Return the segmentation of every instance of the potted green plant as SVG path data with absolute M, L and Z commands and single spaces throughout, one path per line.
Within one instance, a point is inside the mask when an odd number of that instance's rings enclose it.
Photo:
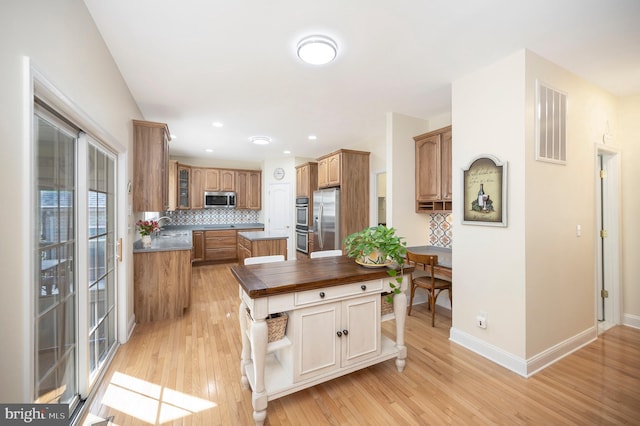
M 395 283 L 391 281 L 390 286 L 395 294 L 400 293 L 403 267 L 406 254 L 406 243 L 401 236 L 396 235 L 396 231 L 394 227 L 389 228 L 383 225 L 366 228 L 360 231 L 347 236 L 343 242 L 346 255 L 351 258 L 355 258 L 355 261 L 359 264 L 366 267 L 380 267 L 389 266 L 393 263 L 397 264 L 400 270 L 400 275 L 397 270 L 395 266 L 387 269 L 388 274 L 394 279 Z M 389 295 L 388 299 L 392 299 Z

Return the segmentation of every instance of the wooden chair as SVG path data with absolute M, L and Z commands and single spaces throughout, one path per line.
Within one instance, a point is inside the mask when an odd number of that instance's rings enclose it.
M 438 255 L 433 255 L 419 254 L 411 252 L 407 252 L 406 258 L 409 265 L 416 267 L 411 276 L 411 287 L 408 314 L 410 316 L 416 288 L 420 287 L 426 289 L 428 293 L 428 301 L 431 312 L 432 320 L 432 327 L 435 327 L 435 307 L 437 299 L 442 291 L 448 290 L 450 302 L 452 306 L 452 281 L 437 277 L 435 271 L 435 266 L 438 262 Z
M 322 251 L 318 251 L 312 252 L 310 254 L 310 259 L 326 257 L 342 256 L 342 250 L 326 250 Z
M 285 260 L 284 255 L 270 255 L 268 256 L 260 256 L 245 258 L 244 261 L 244 265 L 249 265 L 265 263 L 270 263 L 283 261 Z

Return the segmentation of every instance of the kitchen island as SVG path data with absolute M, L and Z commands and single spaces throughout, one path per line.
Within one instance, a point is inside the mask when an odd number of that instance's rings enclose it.
M 404 332 L 407 300 L 405 294 L 409 274 L 413 268 L 405 268 L 401 292 L 393 296 L 393 315 L 396 325 L 395 341 L 381 333 L 381 320 L 390 318 L 381 314 L 382 293 L 390 291 L 390 279 L 385 268 L 367 268 L 356 264 L 353 259 L 341 256 L 304 260 L 295 260 L 246 266 L 232 266 L 231 270 L 239 284 L 240 305 L 239 309 L 242 344 L 241 361 L 241 381 L 245 388 L 251 386 L 254 421 L 260 426 L 266 418 L 267 402 L 395 357 L 398 371 L 404 370 L 406 355 Z M 288 317 L 286 333 L 270 343 L 269 315 L 285 313 Z
M 244 264 L 244 259 L 250 257 L 276 255 L 283 255 L 287 260 L 287 242 L 288 236 L 280 233 L 275 233 L 264 231 L 239 231 L 237 234 L 237 257 L 240 264 Z

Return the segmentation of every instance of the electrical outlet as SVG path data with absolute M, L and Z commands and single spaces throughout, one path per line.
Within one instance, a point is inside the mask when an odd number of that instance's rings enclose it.
M 479 328 L 486 329 L 487 327 L 486 315 L 480 314 L 476 317 L 476 324 Z

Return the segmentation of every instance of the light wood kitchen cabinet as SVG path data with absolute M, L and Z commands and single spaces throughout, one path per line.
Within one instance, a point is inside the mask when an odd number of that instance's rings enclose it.
M 237 255 L 237 231 L 235 230 L 208 230 L 204 231 L 205 243 L 205 261 L 222 261 L 235 260 Z
M 178 164 L 177 169 L 177 209 L 191 209 L 191 182 L 190 184 L 191 169 L 190 167 L 182 164 Z
M 190 304 L 191 276 L 191 255 L 190 250 L 173 250 L 171 251 L 159 251 L 140 253 L 134 253 L 134 311 L 136 322 L 141 323 L 160 320 L 173 319 L 182 316 L 184 311 Z
M 236 203 L 236 208 L 238 209 L 261 210 L 261 171 L 239 170 L 235 171 Z
M 306 163 L 296 167 L 296 197 L 309 197 L 309 205 L 313 205 L 312 201 L 313 191 L 318 190 L 318 163 L 312 162 Z
M 238 263 L 242 265 L 245 258 L 260 256 L 283 255 L 287 260 L 287 237 L 278 238 L 258 239 L 247 238 L 240 234 L 243 232 L 249 232 L 251 231 L 242 229 L 237 238 L 237 251 Z
M 133 195 L 132 210 L 136 212 L 155 211 L 164 211 L 169 209 L 169 148 L 170 134 L 167 124 L 137 120 L 133 120 L 134 137 L 133 158 L 134 163 L 133 182 Z
M 174 211 L 177 209 L 178 203 L 178 162 L 174 160 L 170 160 L 169 165 L 168 192 L 169 204 L 168 211 Z
M 220 192 L 232 192 L 236 190 L 235 179 L 235 171 L 231 170 L 214 168 L 205 168 L 205 184 L 204 189 L 205 191 Z
M 415 184 L 416 212 L 452 211 L 452 133 L 451 126 L 446 127 L 414 137 L 415 145 Z
M 370 186 L 369 165 L 370 152 L 348 150 L 342 149 L 324 156 L 318 159 L 318 183 L 319 189 L 324 188 L 321 184 L 322 180 L 326 181 L 325 187 L 336 187 L 335 182 L 339 182 L 340 196 L 340 241 L 343 241 L 346 236 L 359 231 L 369 226 L 369 190 Z M 322 176 L 322 169 L 326 167 L 326 177 Z
M 338 152 L 322 158 L 318 162 L 318 188 L 336 187 L 341 185 L 342 170 L 341 166 L 342 152 Z
M 190 203 L 191 209 L 204 209 L 204 189 L 205 169 L 192 167 L 190 177 Z
M 381 330 L 380 325 L 380 294 L 376 293 L 353 299 L 323 304 L 293 311 L 292 323 L 300 326 L 295 329 L 293 346 L 296 347 L 294 365 L 294 383 L 329 373 L 342 368 L 379 356 L 381 350 L 380 339 Z
M 192 231 L 192 262 L 201 262 L 205 260 L 205 252 L 204 231 L 199 231 L 195 230 L 197 231 Z

